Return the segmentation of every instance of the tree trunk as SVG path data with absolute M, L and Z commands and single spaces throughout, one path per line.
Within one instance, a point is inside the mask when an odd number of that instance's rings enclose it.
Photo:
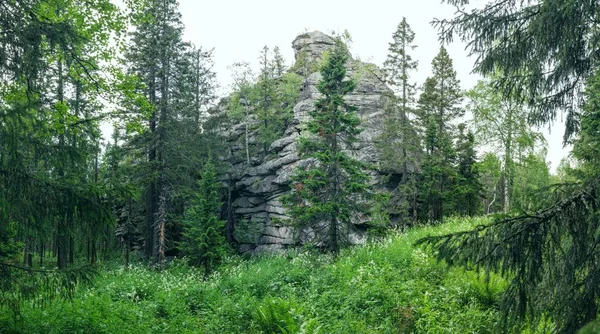
M 507 118 L 507 123 L 508 127 L 506 141 L 505 145 L 504 162 L 503 192 L 504 198 L 503 205 L 503 209 L 504 213 L 508 213 L 510 210 L 510 188 L 512 181 L 512 135 L 513 137 L 512 128 L 512 106 L 509 101 L 509 108 Z
M 158 263 L 161 264 L 163 263 L 165 259 L 166 237 L 165 233 L 166 225 L 166 192 L 164 188 L 161 195 L 159 204 L 158 221 Z
M 154 253 L 154 225 L 157 202 L 156 183 L 152 178 L 147 186 L 146 193 L 145 218 L 146 222 L 145 227 L 145 252 L 146 258 L 151 259 Z M 150 140 L 148 150 L 148 163 L 152 168 L 156 160 L 156 112 L 152 110 L 152 114 L 149 121 L 150 135 Z M 150 68 L 148 90 L 149 102 L 154 106 L 156 106 L 156 77 L 155 68 Z
M 233 208 L 232 201 L 233 203 L 232 194 L 232 182 L 231 174 L 228 174 L 228 195 L 227 214 L 226 237 L 228 243 L 232 244 L 234 241 L 234 219 Z
M 70 264 L 74 264 L 74 254 L 75 244 L 74 239 L 72 235 L 70 235 L 69 238 L 69 262 Z

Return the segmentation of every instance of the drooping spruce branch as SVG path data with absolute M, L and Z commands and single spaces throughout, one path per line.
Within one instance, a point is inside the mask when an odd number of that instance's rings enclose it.
M 37 269 L 15 265 L 10 263 L 4 263 L 0 262 L 0 274 L 3 278 L 0 282 L 0 310 L 3 306 L 10 309 L 15 317 L 20 317 L 20 307 L 24 301 L 31 301 L 35 307 L 42 307 L 57 299 L 72 300 L 77 286 L 81 284 L 88 284 L 92 283 L 94 278 L 97 274 L 97 270 L 94 266 L 88 265 L 76 268 L 64 269 Z
M 439 236 L 428 236 L 417 241 L 416 245 L 426 245 L 434 249 L 439 260 L 445 260 L 448 264 L 483 269 L 488 280 L 490 273 L 498 273 L 507 279 L 509 283 L 501 302 L 504 330 L 528 321 L 535 325 L 541 322 L 544 314 L 549 314 L 556 323 L 558 331 L 564 333 L 573 332 L 595 318 L 598 308 L 598 297 L 600 293 L 600 265 L 597 260 L 600 255 L 600 250 L 597 246 L 600 242 L 600 222 L 598 214 L 600 187 L 596 179 L 556 193 L 555 204 L 535 213 L 511 217 L 503 217 L 488 225 L 478 227 L 473 230 Z

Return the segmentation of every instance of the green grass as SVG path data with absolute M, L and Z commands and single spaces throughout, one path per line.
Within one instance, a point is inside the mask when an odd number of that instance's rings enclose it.
M 414 241 L 424 236 L 468 229 L 486 221 L 482 219 L 452 219 L 445 224 L 435 227 L 416 228 L 404 234 L 398 234 L 368 245 L 344 250 L 334 263 L 329 256 L 302 253 L 245 260 L 232 258 L 216 273 L 206 280 L 202 280 L 200 272 L 179 262 L 160 272 L 141 266 L 126 269 L 116 268 L 103 271 L 93 287 L 81 287 L 72 303 L 58 301 L 43 310 L 24 306 L 22 322 L 0 317 L 0 332 L 49 333 L 326 333 L 494 333 L 499 316 L 497 301 L 505 282 L 495 276 L 488 287 L 476 273 L 439 264 L 428 251 L 413 247 Z

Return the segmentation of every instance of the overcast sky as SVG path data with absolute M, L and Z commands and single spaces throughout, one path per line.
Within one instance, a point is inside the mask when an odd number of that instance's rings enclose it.
M 291 43 L 297 35 L 305 31 L 319 30 L 324 32 L 349 30 L 353 40 L 351 47 L 352 54 L 364 61 L 381 65 L 387 54 L 388 43 L 399 22 L 404 15 L 416 34 L 415 43 L 418 47 L 412 54 L 414 59 L 419 60 L 419 68 L 413 79 L 422 84 L 431 71 L 431 60 L 437 54 L 440 45 L 436 30 L 430 23 L 433 18 L 451 18 L 454 13 L 453 7 L 440 3 L 440 0 L 421 0 L 417 2 L 408 0 L 373 0 L 367 1 L 345 0 L 304 0 L 300 1 L 254 0 L 179 0 L 185 28 L 184 39 L 204 48 L 214 48 L 215 70 L 223 91 L 227 91 L 231 82 L 231 72 L 226 68 L 234 62 L 247 61 L 251 63 L 254 70 L 258 70 L 258 58 L 261 48 L 265 45 L 270 47 L 279 46 L 289 66 L 293 60 L 293 52 Z M 468 58 L 463 43 L 456 42 L 446 47 L 452 59 L 463 89 L 470 89 L 480 77 L 470 74 L 474 59 Z M 551 160 L 553 172 L 561 158 L 567 154 L 561 143 L 563 129 L 562 124 L 554 124 L 551 133 L 545 130 L 549 146 L 548 160 Z

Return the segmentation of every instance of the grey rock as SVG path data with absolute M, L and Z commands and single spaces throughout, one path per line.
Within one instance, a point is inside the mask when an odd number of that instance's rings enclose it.
M 292 43 L 295 55 L 295 59 L 298 60 L 301 54 L 305 54 L 308 59 L 312 61 L 315 60 L 320 59 L 324 51 L 331 49 L 335 46 L 335 40 L 331 37 L 319 31 L 314 31 L 299 35 Z
M 232 166 L 229 173 L 234 181 L 233 192 L 237 196 L 233 203 L 236 225 L 235 239 L 240 243 L 239 251 L 251 254 L 259 254 L 265 252 L 278 252 L 310 238 L 315 232 L 310 229 L 296 231 L 285 223 L 291 221 L 286 209 L 281 202 L 281 196 L 289 193 L 292 176 L 297 168 L 307 168 L 316 162 L 311 159 L 300 159 L 298 148 L 299 137 L 312 135 L 306 129 L 306 123 L 311 119 L 310 112 L 321 95 L 316 88 L 322 76 L 318 71 L 307 76 L 301 91 L 299 101 L 293 106 L 293 118 L 289 123 L 281 138 L 274 141 L 265 153 L 260 146 L 256 130 L 250 133 L 250 149 L 254 154 L 249 167 L 245 157 L 245 124 L 234 124 L 223 130 L 228 136 L 230 152 L 222 152 L 223 159 Z M 359 78 L 355 90 L 346 97 L 346 101 L 357 106 L 363 130 L 359 136 L 359 141 L 352 147 L 345 147 L 348 153 L 362 161 L 377 166 L 378 154 L 374 144 L 383 129 L 383 110 L 385 102 L 391 91 L 381 80 L 381 71 L 375 66 L 350 59 L 346 66 L 348 77 Z M 299 35 L 292 43 L 297 61 L 302 53 L 311 61 L 319 60 L 323 52 L 334 47 L 335 39 L 323 33 L 316 31 Z M 385 185 L 379 183 L 380 176 L 387 173 L 369 172 L 372 177 L 371 184 L 378 189 Z M 350 235 L 351 242 L 359 244 L 366 240 L 364 234 L 355 233 Z M 227 103 L 222 101 L 219 105 L 217 113 L 227 112 Z M 356 225 L 369 223 L 364 219 L 356 219 Z M 221 182 L 226 182 L 228 178 L 220 178 Z

